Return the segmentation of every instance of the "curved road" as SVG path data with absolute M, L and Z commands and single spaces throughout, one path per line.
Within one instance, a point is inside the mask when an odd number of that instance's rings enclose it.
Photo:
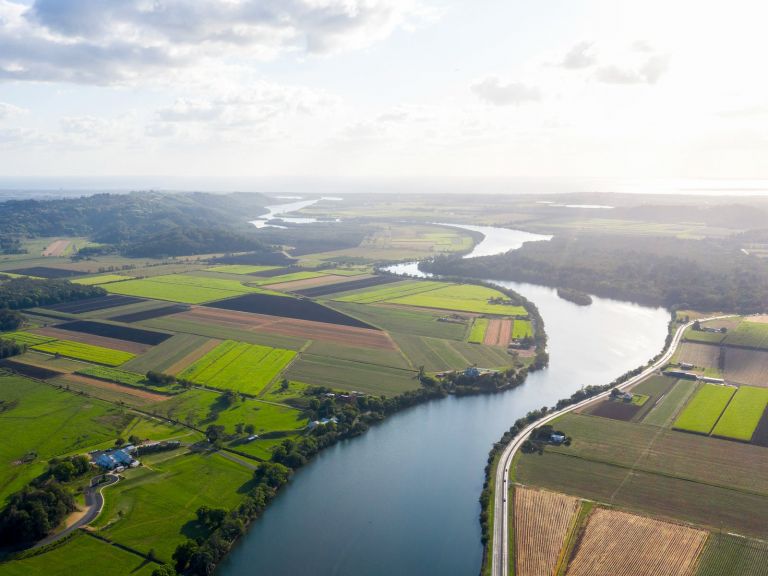
M 493 576 L 507 576 L 509 567 L 508 550 L 509 527 L 508 522 L 508 504 L 507 499 L 509 474 L 512 460 L 520 447 L 534 428 L 545 424 L 564 414 L 570 412 L 598 399 L 606 397 L 610 394 L 609 390 L 602 393 L 552 413 L 526 427 L 507 445 L 501 455 L 496 472 L 495 484 L 492 562 L 491 572 Z M 694 323 L 690 322 L 678 328 L 668 349 L 657 361 L 637 375 L 615 387 L 619 389 L 624 389 L 637 383 L 657 370 L 672 358 L 682 338 L 684 331 Z M 706 321 L 729 317 L 732 315 L 724 315 L 699 320 Z

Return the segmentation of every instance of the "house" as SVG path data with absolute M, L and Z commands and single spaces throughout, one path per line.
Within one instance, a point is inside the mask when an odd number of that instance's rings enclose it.
M 476 367 L 472 366 L 467 368 L 466 368 L 464 372 L 464 375 L 470 377 L 478 377 L 480 374 L 480 370 Z
M 117 467 L 118 465 L 117 461 L 110 455 L 106 453 L 103 453 L 96 458 L 95 463 L 100 467 L 106 469 L 111 470 Z
M 94 452 L 92 456 L 96 465 L 105 470 L 110 470 L 119 471 L 123 470 L 127 467 L 135 468 L 140 464 L 138 460 L 134 458 L 123 449 L 116 449 L 102 452 Z
M 682 362 L 680 362 L 679 365 L 680 368 L 684 370 L 690 370 L 694 368 L 694 365 L 690 363 Z
M 725 380 L 720 378 L 708 377 L 704 376 L 700 376 L 698 379 L 703 382 L 707 383 L 718 384 L 725 384 Z
M 254 440 L 258 439 L 259 436 L 254 434 L 254 435 L 249 436 L 247 439 L 248 442 L 254 441 Z
M 664 375 L 670 377 L 686 379 L 691 380 L 696 380 L 699 378 L 696 374 L 684 371 L 678 370 L 668 370 L 663 372 Z
M 617 398 L 624 401 L 631 402 L 633 399 L 633 394 L 629 392 L 622 392 L 617 395 Z
M 553 444 L 559 445 L 563 443 L 566 439 L 565 435 L 553 433 L 550 437 L 550 442 Z
M 331 418 L 324 418 L 318 421 L 314 421 L 310 422 L 307 426 L 308 429 L 312 430 L 320 426 L 324 426 L 330 423 L 338 424 L 338 420 L 335 416 Z
M 134 460 L 128 453 L 121 449 L 115 451 L 111 453 L 111 457 L 121 465 L 130 465 Z

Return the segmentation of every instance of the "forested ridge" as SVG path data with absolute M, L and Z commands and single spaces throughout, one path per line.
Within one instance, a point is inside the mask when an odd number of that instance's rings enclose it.
M 422 269 L 444 275 L 513 280 L 582 291 L 596 295 L 679 309 L 690 308 L 705 311 L 725 310 L 746 313 L 768 310 L 768 262 L 743 253 L 736 242 L 725 240 L 689 240 L 665 237 L 640 237 L 593 235 L 556 236 L 551 242 L 527 242 L 521 249 L 500 255 L 467 259 L 440 257 L 422 264 Z

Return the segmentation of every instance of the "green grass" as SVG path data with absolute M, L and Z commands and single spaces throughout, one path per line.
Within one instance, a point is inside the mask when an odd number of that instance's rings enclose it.
M 58 576 L 100 576 L 106 574 L 114 576 L 150 576 L 158 565 L 148 561 L 144 558 L 78 531 L 74 536 L 60 546 L 47 552 L 21 560 L 0 564 L 0 576 L 26 576 L 35 575 Z
M 187 538 L 204 537 L 208 531 L 196 521 L 195 511 L 201 506 L 230 509 L 235 507 L 242 499 L 243 495 L 240 491 L 247 487 L 252 477 L 252 470 L 214 454 L 182 454 L 171 459 L 153 465 L 152 469 L 141 468 L 125 472 L 126 480 L 104 490 L 105 506 L 95 525 L 100 528 L 99 534 L 144 553 L 153 548 L 161 559 L 169 561 L 176 546 Z
M 659 402 L 650 411 L 643 421 L 644 423 L 659 426 L 666 427 L 670 426 L 677 416 L 679 412 L 691 396 L 695 393 L 699 386 L 698 381 L 686 380 L 679 380 Z
M 141 374 L 104 366 L 94 366 L 78 369 L 76 373 L 107 381 L 134 386 L 139 386 L 145 383 L 145 376 Z
M 261 278 L 248 283 L 257 285 L 276 284 L 287 282 L 316 278 L 327 275 L 326 272 L 302 271 L 268 278 Z
M 327 386 L 334 389 L 350 391 L 355 390 L 370 394 L 391 396 L 420 387 L 414 371 L 406 370 L 378 365 L 313 355 L 304 353 L 291 366 L 286 372 L 286 377 L 313 385 Z
M 0 338 L 7 340 L 11 340 L 20 344 L 24 344 L 28 346 L 32 346 L 46 343 L 55 340 L 55 338 L 24 332 L 13 332 L 9 333 L 4 333 L 0 334 Z
M 235 390 L 250 394 L 257 394 L 283 370 L 293 359 L 296 353 L 292 351 L 233 341 L 229 340 L 222 343 L 183 371 L 179 377 L 215 388 Z
M 520 339 L 528 337 L 533 337 L 533 328 L 531 323 L 529 320 L 525 320 L 515 319 L 513 323 L 512 334 L 512 339 Z
M 394 339 L 409 359 L 414 367 L 423 366 L 429 372 L 436 372 L 451 369 L 463 369 L 474 364 L 484 368 L 497 368 L 508 367 L 513 364 L 513 358 L 502 349 L 495 347 L 424 337 L 401 334 L 392 334 Z
M 247 286 L 235 280 L 180 274 L 173 274 L 162 276 L 105 284 L 104 288 L 112 293 L 192 304 L 198 304 L 232 297 L 242 294 L 257 292 L 275 294 L 255 287 Z
M 719 533 L 712 533 L 709 538 L 702 554 L 696 576 L 766 576 L 768 572 L 768 542 L 750 539 L 735 535 Z
M 34 345 L 33 349 L 51 354 L 58 354 L 62 356 L 109 366 L 118 366 L 135 357 L 135 355 L 128 352 L 115 350 L 98 346 L 78 342 L 63 340 L 56 340 L 50 342 Z
M 712 432 L 713 435 L 749 442 L 768 404 L 768 389 L 746 386 L 742 386 L 736 392 L 725 411 Z
M 205 337 L 192 334 L 175 334 L 175 335 L 141 355 L 123 365 L 124 369 L 145 374 L 148 370 L 163 372 L 201 346 L 210 339 Z
M 244 265 L 221 265 L 208 268 L 205 270 L 216 272 L 245 275 L 277 269 L 280 266 Z
M 709 384 L 705 384 L 691 400 L 679 416 L 673 425 L 675 429 L 704 434 L 710 433 L 736 391 L 736 388 Z
M 684 334 L 684 339 L 690 341 L 708 343 L 721 343 L 725 337 L 725 334 L 717 333 L 713 333 L 693 330 L 693 328 L 688 328 Z
M 633 394 L 633 396 L 631 402 L 634 405 L 638 406 L 642 406 L 646 404 L 650 397 L 648 395 L 638 394 Z
M 472 285 L 449 285 L 437 289 L 401 297 L 386 299 L 389 303 L 421 307 L 506 316 L 527 316 L 526 310 L 521 306 L 494 304 L 487 302 L 493 298 L 507 299 L 502 293 L 487 287 Z
M 318 356 L 324 356 L 354 361 L 408 369 L 412 367 L 403 354 L 396 350 L 384 349 L 376 349 L 357 347 L 324 341 L 313 341 L 311 345 L 306 349 L 306 352 Z
M 114 282 L 124 281 L 133 277 L 129 276 L 125 276 L 116 274 L 102 274 L 104 275 L 90 276 L 73 280 L 72 281 L 73 283 L 83 285 L 99 285 Z
M 483 344 L 484 338 L 488 325 L 488 319 L 484 318 L 476 318 L 473 323 L 468 338 L 468 342 L 478 344 Z
M 724 343 L 728 345 L 750 347 L 764 349 L 768 349 L 768 324 L 745 321 L 740 323 L 736 329 L 728 332 L 725 336 Z
M 387 284 L 382 287 L 375 287 L 362 289 L 342 294 L 333 299 L 342 302 L 352 302 L 362 304 L 368 304 L 378 302 L 387 301 L 404 296 L 435 290 L 449 285 L 441 282 L 410 280 L 403 281 Z

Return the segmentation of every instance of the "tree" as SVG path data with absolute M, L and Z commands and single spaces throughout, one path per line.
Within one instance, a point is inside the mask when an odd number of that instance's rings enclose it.
M 76 469 L 73 463 L 67 460 L 56 464 L 51 468 L 51 473 L 59 482 L 67 482 L 76 476 Z
M 289 388 L 290 383 L 288 379 L 287 378 L 283 378 L 280 384 L 280 391 L 282 392 L 286 392 Z
M 173 568 L 169 566 L 164 564 L 164 565 L 154 569 L 151 576 L 177 576 L 177 572 Z
M 118 437 L 115 441 L 115 446 L 120 447 L 124 445 L 125 443 L 125 439 L 121 437 Z
M 133 445 L 135 445 L 140 444 L 142 440 L 138 436 L 134 435 L 130 435 L 128 439 L 128 442 Z
M 225 429 L 223 425 L 215 425 L 211 424 L 206 429 L 205 434 L 209 442 L 213 444 L 217 445 L 223 440 Z
M 178 545 L 172 556 L 175 563 L 175 568 L 178 573 L 183 572 L 188 567 L 193 555 L 198 551 L 198 544 L 193 540 L 186 540 L 186 541 Z
M 244 423 L 237 423 L 235 426 L 235 430 L 237 435 L 242 435 L 244 430 Z
M 245 433 L 249 435 L 253 435 L 255 432 L 255 426 L 252 424 L 246 424 L 244 428 Z

